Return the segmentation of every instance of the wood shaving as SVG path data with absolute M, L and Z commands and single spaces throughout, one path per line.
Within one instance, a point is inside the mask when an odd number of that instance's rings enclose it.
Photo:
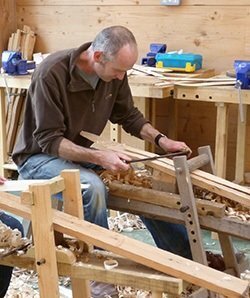
M 108 186 L 110 182 L 115 181 L 120 183 L 143 187 L 146 188 L 152 188 L 152 176 L 148 169 L 143 169 L 135 170 L 131 168 L 127 171 L 120 172 L 116 174 L 110 172 L 105 170 L 101 173 L 100 174 L 100 178 L 101 177 L 106 186 Z
M 22 238 L 22 236 L 21 232 L 17 229 L 13 229 L 13 230 L 2 222 L 1 220 L 0 223 L 0 247 L 3 248 L 16 248 L 23 245 L 27 242 L 27 238 Z
M 146 228 L 139 216 L 128 213 L 124 213 L 120 214 L 118 211 L 118 216 L 114 217 L 109 217 L 108 219 L 109 229 L 118 232 L 127 231 L 129 232 L 133 230 L 137 230 L 144 229 Z
M 226 208 L 225 211 L 225 215 L 231 218 L 237 219 L 244 222 L 250 222 L 250 210 L 244 206 L 243 206 L 239 203 L 229 199 L 222 196 L 220 196 L 207 190 L 201 188 L 197 186 L 194 186 L 194 194 L 196 198 L 207 200 L 214 202 L 225 204 Z

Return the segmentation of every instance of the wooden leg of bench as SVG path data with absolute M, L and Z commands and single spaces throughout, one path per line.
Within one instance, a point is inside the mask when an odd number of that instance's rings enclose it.
M 53 226 L 52 219 L 52 211 L 50 199 L 50 188 L 49 184 L 46 185 L 39 184 L 30 186 L 30 195 L 31 213 L 33 236 L 35 248 L 35 256 L 36 268 L 38 275 L 38 280 L 40 296 L 42 298 L 50 297 L 53 298 L 59 298 L 58 274 L 55 245 L 54 238 L 54 231 L 51 227 Z
M 61 175 L 64 179 L 65 187 L 65 191 L 63 191 L 64 212 L 78 217 L 79 218 L 83 219 L 83 210 L 81 190 L 80 181 L 80 174 L 78 170 L 70 170 L 72 171 L 66 170 L 68 171 L 61 171 Z M 77 278 L 71 278 L 72 289 L 72 293 L 74 298 L 80 298 L 84 297 L 89 298 L 91 297 L 90 290 L 89 281 Z

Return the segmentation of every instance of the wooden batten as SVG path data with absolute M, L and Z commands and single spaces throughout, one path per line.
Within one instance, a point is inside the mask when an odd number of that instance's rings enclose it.
M 119 198 L 123 198 L 129 201 L 132 200 L 148 203 L 152 203 L 152 198 L 154 198 L 154 205 L 177 209 L 180 209 L 181 205 L 181 201 L 179 195 L 173 193 L 169 193 L 152 189 L 146 189 L 142 187 L 138 187 L 131 185 L 127 185 L 114 182 L 110 182 L 109 185 L 110 194 Z M 197 200 L 197 210 L 199 214 L 204 215 L 212 215 L 216 217 L 223 217 L 225 214 L 225 204 L 220 204 L 213 202 L 213 203 L 203 200 Z

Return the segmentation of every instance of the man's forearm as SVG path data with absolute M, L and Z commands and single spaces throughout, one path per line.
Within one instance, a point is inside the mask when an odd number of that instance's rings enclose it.
M 132 159 L 125 154 L 121 152 L 110 150 L 96 150 L 82 147 L 73 143 L 65 138 L 60 143 L 58 151 L 59 157 L 76 162 L 86 162 L 99 165 L 105 169 L 109 170 L 113 172 L 123 171 L 127 171 L 130 167 L 130 165 L 123 161 L 129 161 Z
M 145 123 L 147 124 L 144 124 L 140 132 L 141 137 L 145 140 L 150 142 L 154 144 L 156 136 L 160 134 L 160 132 L 156 129 L 149 123 Z
M 94 150 L 89 148 L 85 148 L 81 146 L 75 144 L 69 140 L 65 138 L 61 141 L 61 142 L 58 149 L 58 156 L 64 159 L 69 160 L 76 162 L 88 162 L 95 163 L 95 159 Z
M 166 152 L 187 151 L 191 156 L 192 151 L 184 142 L 178 141 L 173 140 L 162 134 L 150 124 L 146 123 L 142 128 L 140 133 L 142 138 L 145 140 L 157 145 L 163 149 Z

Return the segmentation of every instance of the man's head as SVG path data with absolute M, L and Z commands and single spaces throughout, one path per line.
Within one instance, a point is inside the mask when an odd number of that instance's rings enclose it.
M 127 70 L 131 69 L 135 63 L 137 59 L 138 55 L 137 44 L 134 36 L 131 31 L 124 27 L 120 26 L 113 26 L 104 29 L 97 35 L 92 44 L 91 47 L 93 63 L 93 68 L 95 72 L 99 77 L 105 81 L 110 81 L 114 79 L 118 79 L 122 80 Z

